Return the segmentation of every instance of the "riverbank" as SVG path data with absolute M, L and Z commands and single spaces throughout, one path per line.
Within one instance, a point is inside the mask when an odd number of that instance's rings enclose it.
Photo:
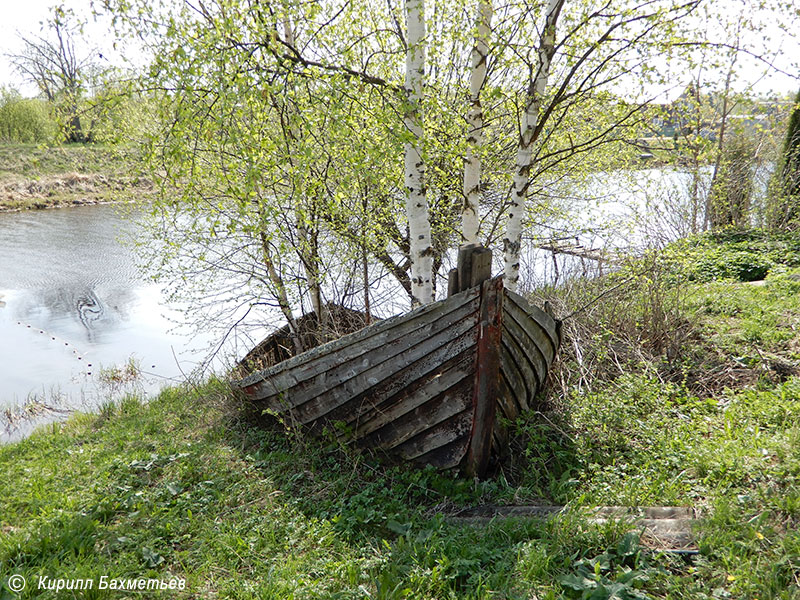
M 19 144 L 1 144 L 0 149 L 0 212 L 88 205 L 128 201 L 140 198 L 152 192 L 152 181 L 137 173 L 137 162 L 135 156 L 124 148 L 99 145 L 65 145 L 49 147 Z
M 491 480 L 475 483 L 435 472 L 385 464 L 330 441 L 313 441 L 276 429 L 256 427 L 237 396 L 222 382 L 168 389 L 148 404 L 136 398 L 44 428 L 23 442 L 0 447 L 0 478 L 7 484 L 0 498 L 0 585 L 8 586 L 12 574 L 27 579 L 19 598 L 59 598 L 57 591 L 32 589 L 42 579 L 95 581 L 93 592 L 75 592 L 77 597 L 119 597 L 98 589 L 102 577 L 184 582 L 170 598 L 548 598 L 793 599 L 800 596 L 800 344 L 800 246 L 794 239 L 747 235 L 725 239 L 705 238 L 685 243 L 652 261 L 635 263 L 611 285 L 631 280 L 565 324 L 565 343 L 548 402 L 514 426 L 513 458 Z M 583 510 L 596 505 L 689 506 L 700 512 L 694 555 L 661 554 L 638 544 L 625 523 L 591 523 Z M 569 510 L 550 518 L 501 520 L 478 526 L 450 519 L 465 507 L 510 504 L 565 504 Z M 573 287 L 561 301 L 577 307 L 580 293 L 594 298 L 598 290 L 588 284 Z M 137 597 L 163 597 L 164 592 L 143 591 Z

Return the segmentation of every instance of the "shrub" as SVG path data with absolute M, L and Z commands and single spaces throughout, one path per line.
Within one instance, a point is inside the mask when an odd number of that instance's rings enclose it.
M 22 98 L 16 91 L 0 88 L 0 140 L 4 142 L 17 143 L 46 143 L 54 141 L 58 133 L 58 127 L 53 117 L 51 108 L 46 101 L 39 99 Z
M 787 227 L 796 228 L 798 218 L 800 218 L 800 92 L 798 92 L 793 109 L 790 116 L 783 148 L 771 186 L 767 218 L 768 225 L 775 230 L 780 230 Z
M 712 229 L 718 229 L 731 226 L 738 227 L 743 227 L 747 224 L 754 188 L 754 179 L 753 162 L 757 153 L 756 142 L 743 136 L 736 136 L 724 147 L 719 165 L 719 170 L 715 173 L 710 193 L 710 220 Z
M 706 282 L 727 279 L 742 281 L 754 281 L 764 279 L 770 271 L 779 266 L 793 267 L 800 266 L 800 237 L 789 234 L 770 234 L 757 230 L 750 231 L 704 234 L 685 239 L 672 245 L 666 252 L 666 260 L 669 266 L 669 271 L 682 279 L 699 282 Z

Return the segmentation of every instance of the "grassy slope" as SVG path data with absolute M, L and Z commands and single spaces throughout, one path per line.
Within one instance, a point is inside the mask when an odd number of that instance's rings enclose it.
M 521 444 L 511 466 L 491 481 L 475 483 L 424 470 L 385 467 L 335 445 L 314 443 L 247 426 L 231 409 L 231 395 L 217 382 L 198 390 L 170 389 L 146 406 L 135 400 L 49 428 L 20 443 L 0 448 L 0 479 L 8 484 L 0 498 L 0 586 L 11 573 L 52 577 L 187 577 L 188 591 L 166 593 L 185 598 L 530 598 L 589 597 L 577 588 L 597 586 L 592 597 L 642 598 L 800 598 L 800 379 L 784 371 L 799 360 L 800 288 L 790 267 L 773 262 L 763 286 L 725 280 L 697 283 L 684 290 L 681 311 L 696 327 L 679 356 L 663 363 L 627 364 L 624 375 L 597 379 L 589 392 L 572 393 L 561 409 L 517 424 Z M 645 552 L 635 547 L 621 525 L 589 526 L 577 511 L 546 521 L 508 521 L 481 528 L 449 523 L 440 516 L 467 504 L 529 502 L 568 503 L 576 507 L 600 504 L 695 505 L 706 515 L 698 531 L 700 555 L 691 560 Z M 713 387 L 698 387 L 698 369 L 715 376 Z M 74 593 L 79 598 L 120 596 L 96 590 Z M 59 598 L 55 593 L 28 590 L 21 597 Z
M 79 205 L 124 200 L 132 196 L 147 193 L 151 186 L 147 180 L 135 174 L 136 161 L 122 148 L 99 145 L 67 145 L 44 147 L 28 144 L 0 144 L 0 211 Z

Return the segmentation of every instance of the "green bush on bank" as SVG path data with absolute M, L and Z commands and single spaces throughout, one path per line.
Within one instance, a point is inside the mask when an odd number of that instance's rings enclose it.
M 18 93 L 12 90 L 0 89 L 0 141 L 7 143 L 51 143 L 57 140 L 59 128 L 53 116 L 51 106 L 45 101 L 40 99 L 24 98 Z
M 800 267 L 800 236 L 787 233 L 772 233 L 761 230 L 705 233 L 678 241 L 665 250 L 664 256 L 668 265 L 676 268 L 675 272 L 688 281 L 705 282 L 727 279 L 739 281 L 755 281 L 764 279 L 770 271 L 776 267 Z

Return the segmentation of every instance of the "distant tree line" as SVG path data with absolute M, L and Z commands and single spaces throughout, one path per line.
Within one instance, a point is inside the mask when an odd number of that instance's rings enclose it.
M 145 102 L 140 95 L 132 95 L 120 82 L 120 73 L 110 66 L 104 65 L 102 55 L 95 49 L 80 50 L 76 42 L 82 31 L 82 24 L 71 10 L 55 5 L 41 35 L 20 36 L 22 47 L 20 51 L 7 56 L 18 73 L 29 83 L 35 85 L 39 92 L 38 98 L 25 98 L 13 88 L 7 87 L 0 88 L 0 140 L 7 142 L 30 143 L 85 143 L 117 141 L 125 137 L 126 127 L 133 122 L 129 117 L 135 115 Z

